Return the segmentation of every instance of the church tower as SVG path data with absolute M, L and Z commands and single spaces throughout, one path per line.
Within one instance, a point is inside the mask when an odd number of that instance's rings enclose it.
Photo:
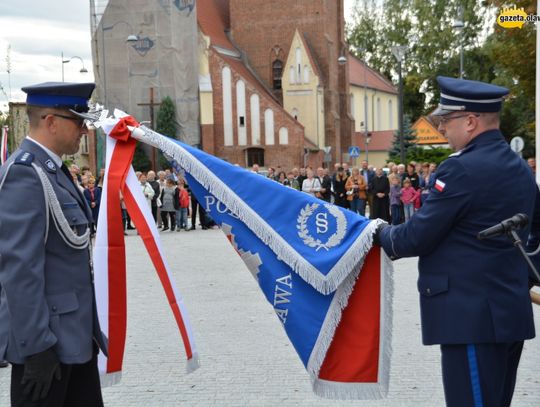
M 333 162 L 341 162 L 347 157 L 345 153 L 351 144 L 352 129 L 349 111 L 349 94 L 347 64 L 339 65 L 338 58 L 347 53 L 344 38 L 344 13 L 343 0 L 229 0 L 230 22 L 230 37 L 238 47 L 244 51 L 251 67 L 255 70 L 259 77 L 282 103 L 287 96 L 283 94 L 282 81 L 288 80 L 290 67 L 286 65 L 296 31 L 302 36 L 321 77 L 321 89 L 323 104 L 319 109 L 321 113 L 324 109 L 324 136 L 318 146 L 321 150 L 325 146 L 332 146 L 331 154 Z

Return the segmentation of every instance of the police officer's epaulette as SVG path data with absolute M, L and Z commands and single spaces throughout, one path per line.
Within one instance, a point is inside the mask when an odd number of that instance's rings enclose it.
M 33 161 L 34 161 L 34 154 L 33 154 L 29 152 L 22 151 L 17 157 L 14 162 L 14 164 L 20 164 L 28 166 L 31 166 Z
M 471 146 L 468 146 L 463 149 L 449 155 L 448 158 L 454 157 L 458 157 L 470 151 L 474 148 L 474 145 L 469 145 Z

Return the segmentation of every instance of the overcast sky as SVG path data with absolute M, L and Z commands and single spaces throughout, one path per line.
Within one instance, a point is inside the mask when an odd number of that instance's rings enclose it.
M 89 0 L 0 0 L 0 82 L 5 92 L 12 101 L 24 101 L 26 95 L 19 89 L 26 85 L 48 81 L 62 81 L 62 65 L 64 65 L 65 80 L 78 82 L 93 81 L 90 38 L 90 23 Z M 79 59 L 73 59 L 70 63 L 62 64 L 61 55 L 62 51 L 66 60 L 73 56 L 78 56 L 83 59 L 85 68 L 90 72 L 84 75 L 79 72 L 83 66 Z M 11 76 L 7 72 L 7 49 L 10 44 Z M 6 105 L 6 95 L 0 91 L 0 103 Z
M 5 110 L 8 98 L 12 101 L 24 101 L 26 95 L 19 89 L 26 85 L 49 81 L 61 81 L 63 65 L 65 81 L 84 82 L 94 80 L 91 56 L 90 9 L 90 0 L 0 0 L 0 82 L 5 92 L 0 92 L 0 109 Z M 82 66 L 81 61 L 75 58 L 70 63 L 62 64 L 61 52 L 66 60 L 74 56 L 80 57 L 84 62 L 84 66 L 89 71 L 86 75 L 80 73 Z M 11 75 L 8 75 L 6 59 L 8 46 L 10 46 Z M 346 17 L 349 13 L 355 0 L 344 0 Z M 105 2 L 97 0 L 97 4 Z

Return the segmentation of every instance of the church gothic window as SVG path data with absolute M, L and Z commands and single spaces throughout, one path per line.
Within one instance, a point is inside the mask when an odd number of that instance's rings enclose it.
M 278 59 L 273 62 L 272 66 L 273 80 L 273 89 L 276 90 L 281 90 L 282 88 L 283 62 Z
M 260 125 L 260 100 L 258 94 L 252 94 L 250 98 L 251 127 L 251 144 L 256 145 L 260 145 L 261 143 L 260 136 L 261 132 Z
M 240 79 L 236 84 L 236 109 L 238 129 L 237 128 L 238 138 L 238 145 L 247 145 L 247 129 L 245 125 L 246 109 L 246 94 L 245 83 Z
M 288 129 L 284 127 L 281 127 L 279 130 L 279 144 L 283 145 L 287 145 L 288 143 Z
M 266 109 L 264 114 L 265 130 L 265 144 L 268 145 L 273 145 L 275 144 L 274 127 L 274 113 L 272 109 Z
M 224 146 L 233 146 L 233 120 L 232 113 L 233 115 L 232 106 L 232 76 L 231 69 L 227 66 L 222 69 L 222 87 L 223 115 L 224 137 Z
M 296 59 L 296 65 L 297 69 L 296 76 L 296 83 L 301 83 L 302 79 L 301 65 L 302 61 L 301 49 L 299 47 L 297 48 L 296 49 L 295 55 Z
M 289 70 L 289 83 L 291 84 L 295 84 L 296 82 L 295 73 L 295 69 L 292 65 Z
M 307 84 L 310 82 L 310 71 L 308 66 L 306 65 L 304 66 L 303 75 L 303 81 L 306 85 Z

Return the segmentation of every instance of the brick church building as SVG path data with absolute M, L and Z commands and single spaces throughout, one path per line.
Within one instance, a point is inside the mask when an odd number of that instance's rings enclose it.
M 197 5 L 197 20 L 200 32 L 199 57 L 199 84 L 202 149 L 228 161 L 246 167 L 256 163 L 262 166 L 280 166 L 285 169 L 306 165 L 319 166 L 325 162 L 348 161 L 347 151 L 353 140 L 353 119 L 350 114 L 349 64 L 338 64 L 338 58 L 348 51 L 344 39 L 344 18 L 343 1 L 313 0 L 198 0 Z

